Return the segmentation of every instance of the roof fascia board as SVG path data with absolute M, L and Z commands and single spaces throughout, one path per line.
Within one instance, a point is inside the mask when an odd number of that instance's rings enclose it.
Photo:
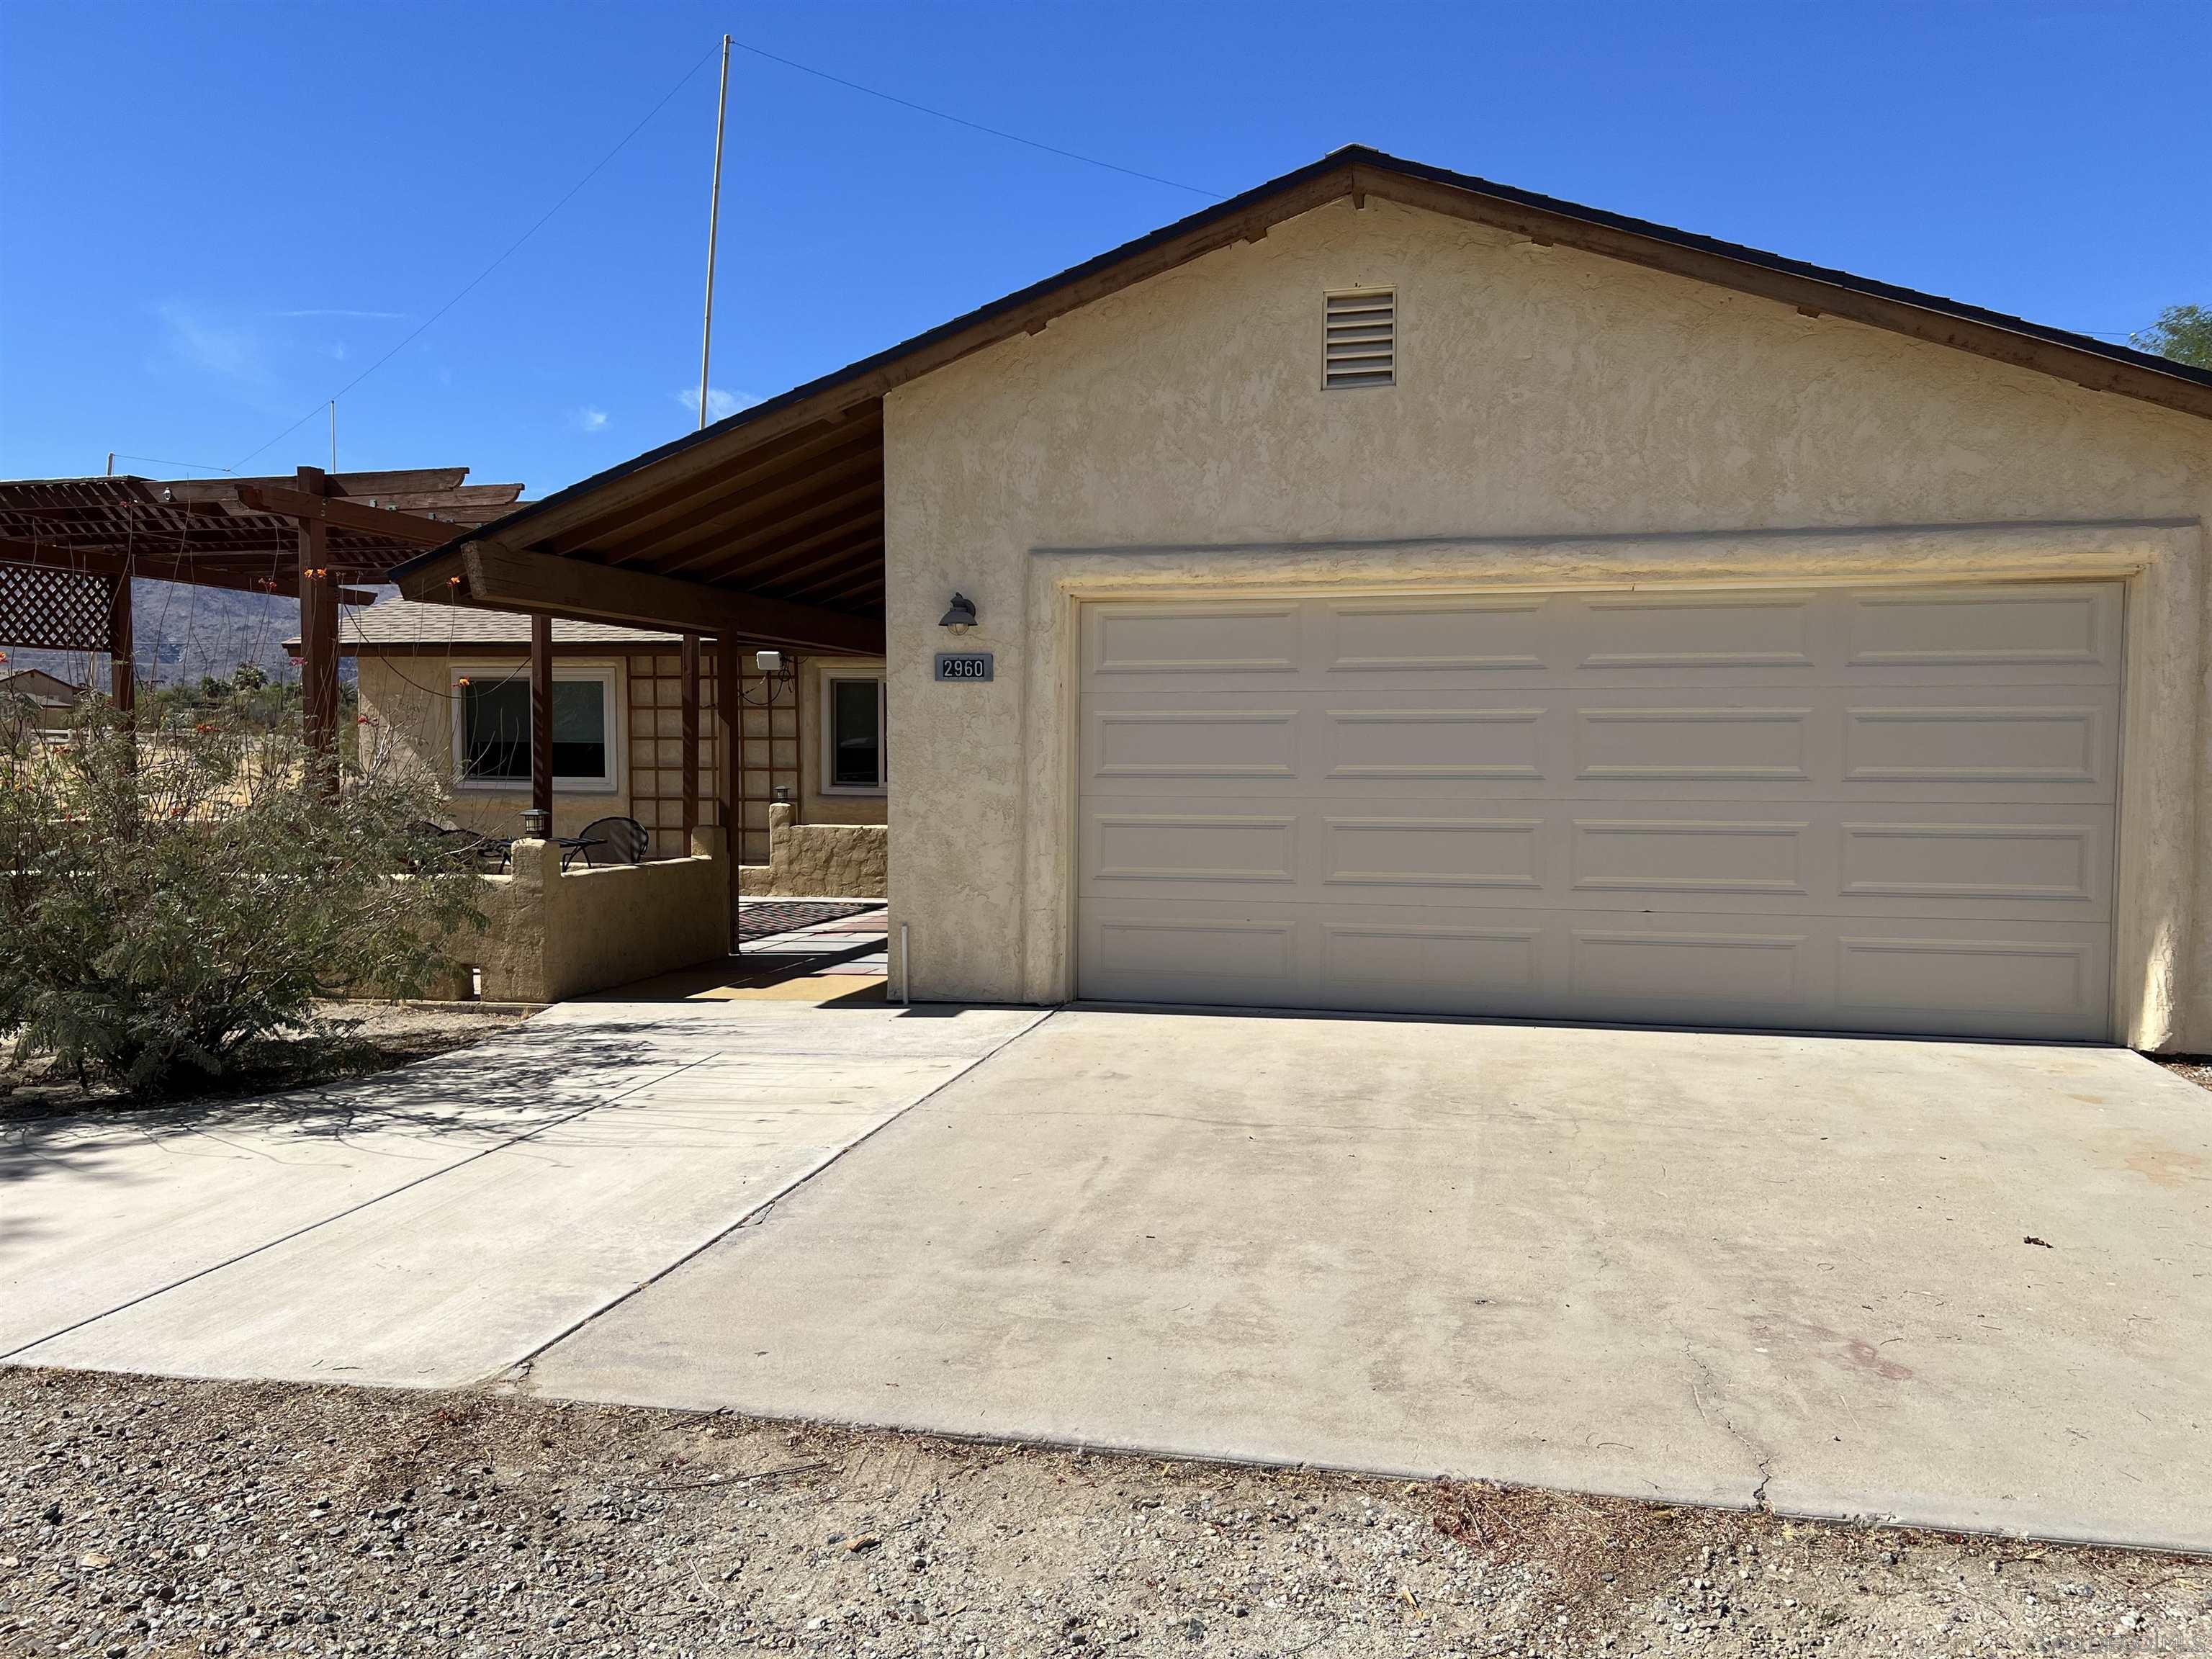
M 1800 269 L 1770 264 L 1649 234 L 1645 232 L 1389 168 L 1360 167 L 1359 192 L 1771 300 L 1806 312 L 1837 316 L 1974 355 L 2047 374 L 2094 390 L 2126 396 L 2201 416 L 2212 416 L 2212 386 L 2080 349 L 2061 341 L 1893 296 L 1875 284 L 1854 285 Z
M 884 648 L 884 623 L 872 617 L 558 556 L 513 549 L 493 540 L 477 539 L 437 555 L 404 574 L 398 584 L 404 597 L 423 602 L 453 600 L 496 610 L 521 611 L 647 629 L 724 636 L 804 651 L 858 655 L 879 655 Z

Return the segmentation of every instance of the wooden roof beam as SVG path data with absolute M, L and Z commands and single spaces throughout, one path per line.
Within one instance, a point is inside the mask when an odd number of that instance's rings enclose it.
M 461 598 L 463 602 L 551 616 L 678 632 L 708 633 L 800 650 L 871 655 L 882 653 L 884 637 L 883 620 L 544 553 L 515 550 L 489 541 L 471 541 L 447 555 L 425 561 L 407 572 L 400 585 L 405 598 L 434 602 Z
M 247 507 L 305 522 L 324 522 L 331 527 L 416 547 L 434 547 L 445 544 L 467 527 L 386 507 L 365 506 L 347 499 L 316 496 L 292 489 L 249 484 L 240 487 L 239 500 Z
M 881 449 L 873 447 L 838 465 L 808 471 L 778 485 L 732 500 L 726 498 L 709 502 L 644 536 L 633 536 L 626 530 L 609 538 L 604 550 L 623 563 L 652 562 L 662 550 L 725 537 L 745 538 L 772 532 L 793 516 L 810 511 L 820 501 L 848 500 L 855 492 L 869 492 L 880 498 L 884 488 Z
M 715 580 L 720 572 L 745 565 L 756 555 L 774 550 L 818 531 L 836 529 L 863 517 L 884 511 L 884 493 L 879 481 L 873 482 L 809 503 L 804 509 L 791 512 L 767 527 L 735 538 L 717 541 L 691 557 L 674 560 L 664 568 L 669 573 L 698 571 L 704 579 Z
M 560 533 L 534 539 L 532 544 L 553 552 L 569 552 L 603 544 L 609 537 L 652 534 L 668 523 L 702 510 L 702 501 L 752 489 L 786 472 L 842 462 L 853 453 L 881 448 L 880 422 L 854 421 L 825 422 L 745 452 L 731 463 L 688 480 L 653 510 L 592 519 Z M 720 502 L 708 501 L 707 511 L 720 510 Z

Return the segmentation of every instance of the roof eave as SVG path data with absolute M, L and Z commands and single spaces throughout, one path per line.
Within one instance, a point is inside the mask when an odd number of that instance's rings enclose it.
M 1014 333 L 1040 330 L 1056 316 L 1218 248 L 1264 236 L 1270 227 L 1343 197 L 1376 196 L 1769 298 L 1819 315 L 1834 315 L 2204 418 L 2212 418 L 2212 372 L 1947 299 L 1352 145 L 904 341 L 573 484 L 395 567 L 394 579 L 424 571 L 473 540 L 519 547 L 556 528 L 583 503 L 615 485 L 736 440 L 757 441 L 830 418 Z

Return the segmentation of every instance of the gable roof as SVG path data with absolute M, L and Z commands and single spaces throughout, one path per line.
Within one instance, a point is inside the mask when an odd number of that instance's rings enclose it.
M 698 467 L 725 467 L 752 449 L 809 428 L 869 413 L 887 391 L 1018 332 L 1040 331 L 1051 319 L 1216 249 L 1264 236 L 1269 227 L 1342 197 L 1385 198 L 1772 299 L 1812 314 L 1831 314 L 2193 415 L 2212 419 L 2212 372 L 1978 307 L 1352 145 L 891 347 L 575 483 L 398 568 L 396 577 L 428 566 L 465 541 L 485 539 L 525 548 L 559 538 L 562 552 L 582 552 L 592 525 L 611 525 L 627 507 Z
M 45 707 L 70 707 L 82 700 L 83 689 L 41 669 L 33 667 L 0 674 L 0 693 L 25 696 Z

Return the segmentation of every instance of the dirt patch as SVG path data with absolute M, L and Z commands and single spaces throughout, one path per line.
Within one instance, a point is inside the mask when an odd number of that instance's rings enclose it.
M 2212 1650 L 2212 1561 L 1826 1523 L 1475 1485 L 1415 1483 L 1052 1451 L 471 1393 L 413 1394 L 0 1370 L 0 1651 L 12 1656 L 744 1654 L 1384 1656 L 1435 1655 L 2193 1653 Z
M 348 1077 L 369 1075 L 464 1047 L 513 1027 L 526 1015 L 519 1010 L 458 1004 L 385 1004 L 344 1002 L 320 1006 L 331 1036 L 326 1040 L 276 1046 L 258 1062 L 234 1073 L 220 1090 L 181 1096 L 136 1096 L 117 1089 L 79 1085 L 0 1066 L 0 1121 L 85 1111 L 120 1113 L 154 1108 L 173 1109 L 196 1103 L 276 1092 Z

